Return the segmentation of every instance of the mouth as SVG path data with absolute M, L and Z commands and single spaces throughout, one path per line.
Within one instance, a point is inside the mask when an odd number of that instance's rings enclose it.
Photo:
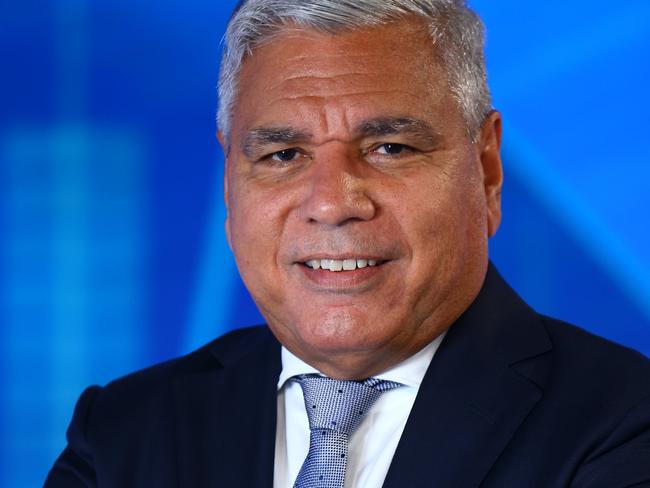
M 381 259 L 376 256 L 370 257 L 366 256 L 360 257 L 341 255 L 336 259 L 329 257 L 310 257 L 296 263 L 302 271 L 301 275 L 305 277 L 308 282 L 316 286 L 315 290 L 333 292 L 339 294 L 357 293 L 369 290 L 372 286 L 381 283 L 390 267 L 391 259 Z
M 357 258 L 335 259 L 323 258 L 325 259 L 312 259 L 302 263 L 305 266 L 314 270 L 322 270 L 334 272 L 354 271 L 358 269 L 362 269 L 368 267 L 374 267 L 382 264 L 385 262 L 380 260 L 367 258 Z

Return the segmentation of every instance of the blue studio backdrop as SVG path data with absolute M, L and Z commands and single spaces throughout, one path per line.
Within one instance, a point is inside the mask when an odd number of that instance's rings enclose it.
M 222 157 L 214 137 L 215 92 L 221 36 L 235 0 L 38 0 L 4 3 L 0 17 L 0 47 L 3 63 L 0 90 L 0 487 L 38 487 L 64 443 L 64 433 L 81 389 L 189 351 L 230 329 L 262 321 L 239 279 L 223 234 Z M 504 114 L 504 161 L 506 174 L 503 227 L 491 243 L 491 257 L 511 284 L 538 310 L 573 322 L 650 355 L 650 192 L 649 96 L 650 2 L 589 0 L 531 2 L 474 0 L 488 27 L 488 63 L 495 104 Z

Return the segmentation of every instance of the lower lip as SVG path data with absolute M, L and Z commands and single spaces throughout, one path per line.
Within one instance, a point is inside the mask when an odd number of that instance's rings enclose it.
M 368 266 L 364 268 L 360 268 L 350 271 L 342 271 L 336 272 L 320 269 L 314 269 L 302 264 L 299 265 L 303 273 L 309 280 L 318 285 L 325 288 L 335 289 L 341 291 L 369 284 L 381 274 L 384 272 L 388 262 L 373 266 Z

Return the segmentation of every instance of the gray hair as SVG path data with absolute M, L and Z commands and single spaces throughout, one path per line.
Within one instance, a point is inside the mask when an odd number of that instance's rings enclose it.
M 225 44 L 221 64 L 219 84 L 219 104 L 217 123 L 224 138 L 228 141 L 232 112 L 237 99 L 238 77 L 245 57 L 251 55 L 254 49 L 280 32 L 290 24 L 334 34 L 366 27 L 378 26 L 410 16 L 419 17 L 428 25 L 432 41 L 439 49 L 443 66 L 446 72 L 452 93 L 464 116 L 469 136 L 474 139 L 486 116 L 491 111 L 491 98 L 488 86 L 484 55 L 484 26 L 478 15 L 467 6 L 465 0 L 241 0 L 231 18 L 224 38 Z

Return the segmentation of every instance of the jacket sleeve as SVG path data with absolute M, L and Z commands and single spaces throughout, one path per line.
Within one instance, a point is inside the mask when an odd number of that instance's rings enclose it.
M 634 488 L 650 487 L 650 398 L 646 398 L 631 409 L 613 432 L 603 443 L 598 450 L 592 453 L 577 473 L 571 488 Z
M 87 438 L 87 426 L 92 406 L 97 395 L 102 390 L 97 385 L 85 390 L 78 400 L 71 423 L 67 431 L 67 440 L 68 444 L 51 469 L 45 482 L 44 488 L 84 488 L 97 486 L 92 450 Z

